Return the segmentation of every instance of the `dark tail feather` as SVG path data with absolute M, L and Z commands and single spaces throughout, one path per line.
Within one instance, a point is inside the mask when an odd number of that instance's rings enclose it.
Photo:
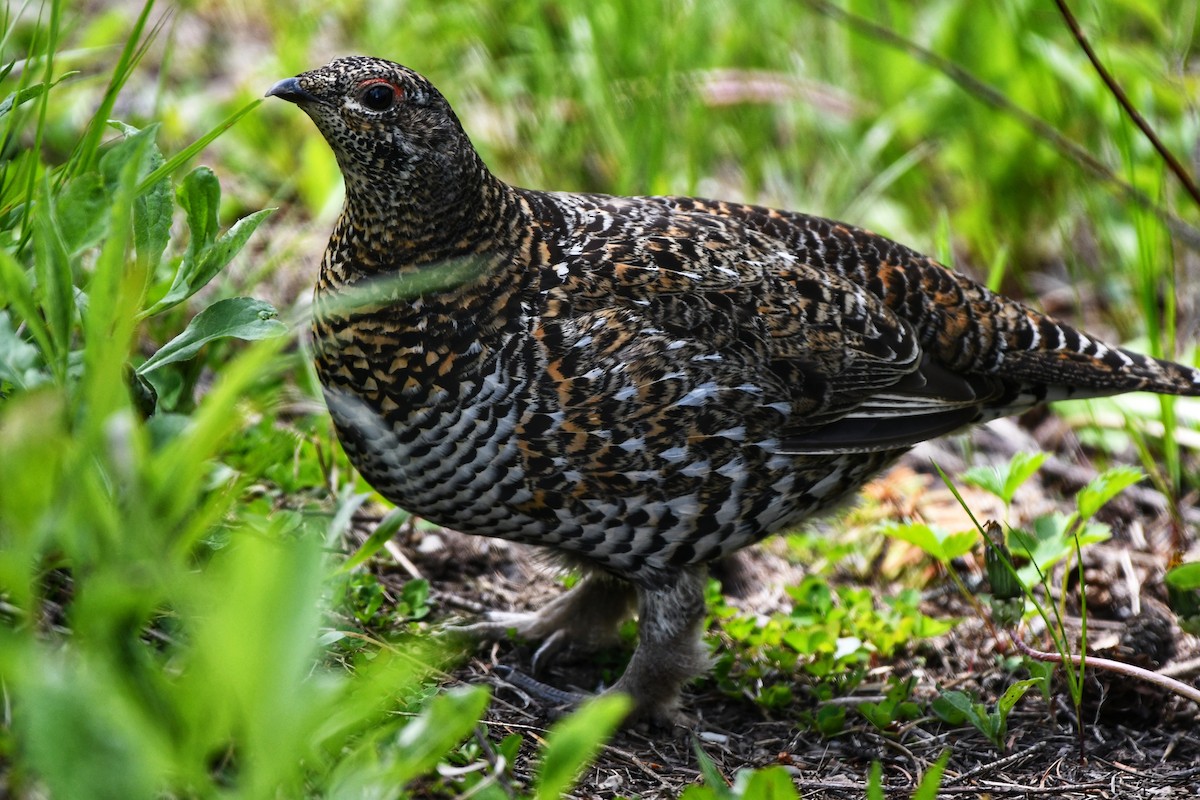
M 1024 351 L 1006 353 L 999 372 L 1006 378 L 1048 386 L 1054 399 L 1098 397 L 1134 391 L 1142 391 L 1185 396 L 1200 396 L 1200 370 L 1169 361 L 1157 359 L 1122 349 L 1109 347 L 1085 336 L 1078 335 L 1085 347 L 1081 350 Z

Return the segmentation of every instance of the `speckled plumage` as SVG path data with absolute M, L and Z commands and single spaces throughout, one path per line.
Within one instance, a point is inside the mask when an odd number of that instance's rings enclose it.
M 682 682 L 705 667 L 699 636 L 704 565 L 839 502 L 916 442 L 1050 400 L 1142 390 L 1200 395 L 1200 371 L 1115 348 L 1006 298 L 895 242 L 841 223 L 785 211 L 684 197 L 631 198 L 532 191 L 508 186 L 487 171 L 446 101 L 422 76 L 384 60 L 348 57 L 274 86 L 269 93 L 296 103 L 312 117 L 336 154 L 347 188 L 346 205 L 330 240 L 316 288 L 314 333 L 317 367 L 339 435 L 352 461 L 379 492 L 403 508 L 456 530 L 549 547 L 597 570 L 559 601 L 535 615 L 495 615 L 475 632 L 492 637 L 512 628 L 531 638 L 605 640 L 637 596 L 642 641 L 617 689 L 631 692 L 646 715 L 668 716 Z

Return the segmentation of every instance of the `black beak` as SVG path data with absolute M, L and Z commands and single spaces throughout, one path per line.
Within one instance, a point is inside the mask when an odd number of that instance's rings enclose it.
M 269 97 L 274 96 L 293 103 L 319 102 L 319 98 L 303 89 L 297 77 L 291 77 L 279 81 L 269 88 L 264 96 Z

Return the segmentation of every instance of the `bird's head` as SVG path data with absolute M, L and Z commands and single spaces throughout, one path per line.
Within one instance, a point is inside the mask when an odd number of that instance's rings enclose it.
M 265 94 L 295 103 L 312 118 L 336 156 L 350 194 L 362 193 L 385 203 L 399 196 L 418 194 L 449 185 L 461 185 L 464 177 L 483 168 L 449 103 L 429 81 L 415 71 L 383 59 L 368 57 L 345 57 L 334 60 L 327 65 L 275 83 Z

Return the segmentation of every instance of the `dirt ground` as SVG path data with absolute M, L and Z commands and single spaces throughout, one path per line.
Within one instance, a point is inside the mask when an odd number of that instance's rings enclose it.
M 635 728 L 619 732 L 576 787 L 576 797 L 673 797 L 703 780 L 695 751 L 698 746 L 730 782 L 741 768 L 783 765 L 804 798 L 864 798 L 870 763 L 881 761 L 887 797 L 908 797 L 928 767 L 948 748 L 951 753 L 939 797 L 990 798 L 1200 798 L 1200 710 L 1192 703 L 1129 679 L 1091 670 L 1086 690 L 1082 738 L 1065 688 L 1049 706 L 1036 690 L 1030 691 L 1009 717 L 1006 747 L 999 752 L 972 726 L 949 727 L 929 715 L 884 734 L 851 712 L 841 733 L 827 738 L 789 717 L 719 691 L 711 678 L 694 682 L 684 696 L 690 724 L 670 730 Z M 1200 530 L 1200 507 L 1194 494 L 1187 499 L 1182 526 L 1169 524 L 1162 496 L 1137 486 L 1113 502 L 1100 515 L 1115 530 L 1112 541 L 1086 548 L 1089 640 L 1096 654 L 1136 662 L 1193 683 L 1200 677 L 1200 645 L 1178 629 L 1165 606 L 1161 578 L 1169 553 Z M 559 579 L 537 552 L 503 542 L 415 528 L 388 546 L 397 563 L 381 567 L 385 582 L 398 586 L 415 574 L 430 580 L 435 619 L 467 619 L 486 608 L 530 609 L 563 590 Z M 914 699 L 927 702 L 944 689 L 961 689 L 992 704 L 1017 677 L 1001 667 L 1002 646 L 946 579 L 935 576 L 926 589 L 923 611 L 934 617 L 964 619 L 945 636 L 919 642 L 898 658 L 878 663 L 850 694 L 828 701 L 853 706 L 866 700 L 878 700 L 889 676 L 915 677 Z M 454 672 L 453 681 L 491 685 L 494 699 L 486 718 L 490 742 L 517 732 L 526 738 L 522 753 L 504 781 L 511 788 L 531 785 L 536 742 L 562 711 L 531 684 L 532 647 L 502 642 L 481 649 Z M 1031 515 L 1055 507 L 1070 510 L 1070 497 L 1095 473 L 1069 430 L 1050 415 L 1039 423 L 1002 421 L 973 434 L 969 464 L 1005 459 L 1016 450 L 1048 446 L 1069 456 L 1053 456 L 1019 497 L 1014 513 Z M 896 512 L 933 520 L 956 512 L 929 467 L 932 458 L 952 474 L 968 465 L 961 440 L 920 447 L 867 493 L 895 505 Z M 797 581 L 804 571 L 781 558 L 770 541 L 750 551 L 754 578 L 734 601 L 740 608 L 767 614 L 787 602 L 779 586 Z M 621 662 L 600 665 L 561 658 L 537 674 L 537 680 L 558 688 L 595 692 Z M 794 688 L 798 709 L 814 710 L 818 704 L 799 677 Z M 910 554 L 891 552 L 881 557 L 904 561 Z M 857 582 L 862 577 L 846 574 L 831 580 Z

